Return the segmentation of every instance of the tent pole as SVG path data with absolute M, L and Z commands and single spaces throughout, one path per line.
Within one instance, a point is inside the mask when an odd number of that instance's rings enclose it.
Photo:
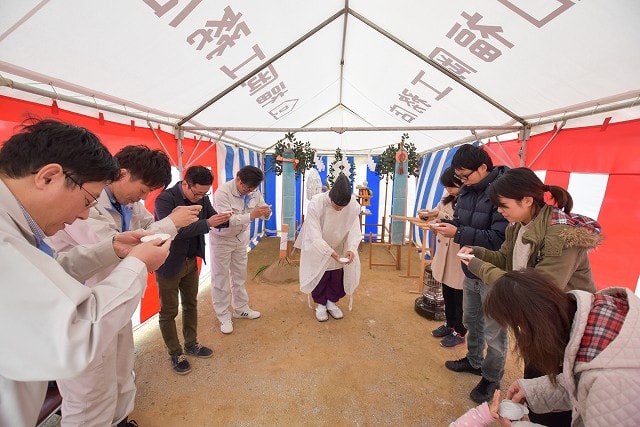
M 497 153 L 488 146 L 485 146 L 487 151 L 490 151 L 497 159 L 501 161 L 501 163 L 510 167 L 512 169 L 513 165 L 508 156 L 509 155 L 505 153 L 507 157 L 506 159 L 502 157 L 499 153 Z M 500 143 L 498 141 L 498 145 L 502 150 L 504 153 L 504 150 Z
M 191 126 L 187 125 L 180 127 L 186 131 L 191 132 L 195 130 L 217 131 L 221 132 L 224 131 L 231 132 L 235 131 L 258 132 L 278 132 L 287 133 L 291 132 L 295 133 L 300 132 L 335 132 L 341 134 L 345 132 L 369 132 L 400 131 L 404 132 L 417 131 L 429 131 L 434 130 L 438 131 L 457 130 L 473 130 L 477 129 L 513 132 L 520 130 L 523 126 L 472 125 L 448 126 L 390 126 L 386 127 L 382 126 L 360 127 L 331 127 L 309 128 L 286 128 L 264 127 L 227 127 Z
M 191 155 L 187 161 L 186 167 L 189 167 L 200 158 L 208 151 L 212 148 L 216 147 L 216 144 L 212 141 L 210 145 L 192 161 L 192 158 L 196 151 L 200 141 L 199 141 Z M 224 134 L 224 131 L 220 136 L 221 138 Z M 220 138 L 218 141 L 222 142 Z
M 186 162 L 186 165 L 189 166 L 193 157 L 197 151 L 202 140 L 202 137 L 200 137 L 197 142 L 194 148 Z M 206 153 L 206 150 L 205 151 Z
M 439 64 L 430 58 L 377 25 L 351 9 L 347 12 L 371 28 L 419 58 L 435 69 L 444 74 L 448 77 L 474 94 L 490 104 L 517 122 L 523 125 L 528 124 L 525 120 L 476 88 L 468 83 L 457 75 L 443 67 Z
M 554 133 L 550 138 L 548 142 L 542 147 L 540 151 L 527 167 L 531 168 L 532 166 L 542 154 L 546 149 L 548 146 L 555 138 L 560 131 L 565 125 L 567 121 L 563 121 L 556 129 Z
M 187 163 L 186 161 L 185 167 L 187 167 L 187 168 L 191 166 L 199 159 L 208 151 L 212 148 L 215 147 L 215 144 L 210 144 L 206 149 L 192 160 L 191 159 L 191 158 L 195 152 L 195 148 Z
M 184 148 L 182 143 L 184 136 L 184 132 L 181 128 L 176 128 L 175 132 L 175 136 L 177 145 L 178 161 L 177 167 L 180 173 L 181 178 L 184 167 L 183 160 Z
M 523 168 L 526 164 L 526 154 L 528 143 L 530 137 L 531 127 L 524 127 L 521 133 L 521 139 L 522 143 L 521 147 L 519 151 L 519 166 Z
M 184 117 L 178 122 L 178 126 L 182 126 L 220 99 L 228 94 L 252 77 L 269 66 L 290 51 L 326 26 L 333 21 L 346 13 L 346 9 L 341 9 L 333 15 L 299 38 L 267 61 L 261 63 L 261 65 L 244 76 L 240 78 L 233 84 L 203 104 L 191 113 Z
M 604 106 L 599 105 L 594 109 L 587 111 L 582 111 L 554 116 L 543 120 L 539 120 L 531 125 L 533 127 L 560 122 L 566 122 L 571 119 L 580 118 L 593 115 L 635 107 L 639 104 L 639 97 L 635 95 L 635 97 L 619 103 L 611 104 Z M 468 137 L 453 142 L 441 145 L 417 154 L 423 155 L 428 153 L 435 152 L 444 149 L 454 147 L 469 142 L 476 141 L 472 137 Z M 487 132 L 480 135 L 481 139 L 487 138 L 504 134 L 511 132 L 509 131 L 504 131 L 500 132 Z M 490 129 L 481 127 L 477 127 L 477 129 L 492 130 Z M 523 128 L 521 127 L 517 127 L 517 131 Z
M 387 205 L 388 189 L 389 175 L 388 173 L 385 177 L 385 197 L 383 213 L 382 219 L 382 223 L 381 238 L 380 242 L 384 243 L 385 239 L 386 219 Z
M 343 90 L 344 74 L 345 54 L 345 50 L 347 30 L 347 23 L 349 14 L 345 13 L 342 36 L 341 53 L 340 67 L 339 88 L 339 105 L 342 105 L 343 101 Z M 345 6 L 344 10 L 347 11 L 349 10 L 349 0 L 345 0 Z
M 157 141 L 158 141 L 167 155 L 171 161 L 172 164 L 177 165 L 176 161 L 175 161 L 159 136 L 153 127 L 150 121 L 146 121 L 149 128 L 152 132 Z
M 127 111 L 125 101 L 118 102 L 114 98 L 113 102 L 121 106 L 125 109 L 119 109 L 109 105 L 99 104 L 95 101 L 95 95 L 91 101 L 56 93 L 53 85 L 50 85 L 54 91 L 50 91 L 13 81 L 13 80 L 0 76 L 0 86 L 5 86 L 23 92 L 37 95 L 56 100 L 67 102 L 72 104 L 112 113 L 122 116 L 141 120 L 145 122 L 151 122 L 175 128 L 175 122 L 170 121 L 155 117 L 152 117 L 148 114 L 161 114 L 161 112 L 150 110 L 145 114 Z M 252 150 L 258 151 L 262 148 L 251 145 L 233 136 L 225 136 L 226 140 L 221 142 L 231 145 L 242 146 Z M 213 136 L 195 131 L 189 131 L 190 133 L 209 138 Z M 223 138 L 223 133 L 219 133 L 215 135 L 219 138 Z M 134 106 L 135 109 L 146 108 L 141 106 Z M 103 97 L 99 99 L 104 101 Z

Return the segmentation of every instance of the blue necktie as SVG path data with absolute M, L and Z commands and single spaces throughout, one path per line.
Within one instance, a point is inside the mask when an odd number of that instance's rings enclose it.
M 44 252 L 50 256 L 50 257 L 54 257 L 54 252 L 52 248 L 41 238 L 35 235 L 34 236 L 36 241 L 36 245 L 38 249 Z
M 131 209 L 127 205 L 123 206 L 117 201 L 112 201 L 112 205 L 121 216 L 122 218 L 122 231 L 124 232 L 129 230 L 130 222 L 131 222 L 132 214 Z

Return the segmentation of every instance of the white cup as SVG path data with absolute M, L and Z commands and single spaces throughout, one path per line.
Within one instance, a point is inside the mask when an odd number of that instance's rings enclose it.
M 500 402 L 498 414 L 502 417 L 513 421 L 522 419 L 521 418 L 525 415 L 529 413 L 528 408 L 524 405 L 506 399 Z
M 171 238 L 171 235 L 164 233 L 159 233 L 157 234 L 147 235 L 140 238 L 140 241 L 144 243 L 145 242 L 154 241 L 152 240 L 160 239 L 163 241 L 165 241 Z

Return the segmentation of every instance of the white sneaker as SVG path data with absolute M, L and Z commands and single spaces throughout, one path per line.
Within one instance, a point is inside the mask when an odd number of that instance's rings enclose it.
M 247 307 L 247 308 L 241 311 L 234 310 L 233 317 L 236 318 L 256 319 L 260 317 L 261 313 L 257 311 L 252 310 L 251 308 Z
M 343 317 L 343 313 L 337 305 L 333 302 L 328 300 L 327 302 L 327 306 L 326 307 L 329 314 L 335 319 L 342 319 Z
M 324 305 L 318 304 L 317 308 L 316 309 L 316 317 L 319 322 L 324 322 L 328 320 L 327 307 Z
M 230 320 L 226 320 L 221 322 L 220 327 L 221 332 L 225 334 L 231 334 L 233 331 L 233 322 Z

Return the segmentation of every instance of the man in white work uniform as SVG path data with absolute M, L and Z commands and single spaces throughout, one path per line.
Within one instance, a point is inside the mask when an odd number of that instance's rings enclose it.
M 168 255 L 169 243 L 150 242 L 140 244 L 141 232 L 124 233 L 97 244 L 92 257 L 54 260 L 52 250 L 44 241 L 45 236 L 51 236 L 79 218 L 85 219 L 106 184 L 118 177 L 118 167 L 112 156 L 95 135 L 86 129 L 51 120 L 30 122 L 3 144 L 0 150 L 0 281 L 4 284 L 0 291 L 0 358 L 0 426 L 34 426 L 45 398 L 48 381 L 76 376 L 84 370 L 95 357 L 99 357 L 132 316 L 145 289 L 147 274 L 162 264 Z M 119 263 L 106 279 L 92 287 L 85 286 L 75 278 L 85 280 L 97 271 L 115 263 Z M 68 274 L 59 262 L 63 263 L 75 276 Z
M 247 250 L 250 238 L 250 225 L 256 218 L 269 219 L 271 215 L 271 207 L 265 203 L 263 196 L 257 189 L 265 177 L 261 169 L 248 165 L 241 168 L 237 173 L 235 179 L 220 185 L 214 195 L 213 208 L 218 212 L 232 212 L 228 228 L 212 228 L 209 232 L 212 268 L 212 297 L 214 309 L 220 323 L 220 329 L 222 333 L 229 334 L 233 332 L 232 316 L 236 318 L 255 319 L 260 317 L 261 313 L 250 308 L 248 295 L 245 285 L 247 273 Z M 229 310 L 231 305 L 233 313 Z
M 145 199 L 150 192 L 167 186 L 171 180 L 171 167 L 169 159 L 164 152 L 143 146 L 126 146 L 114 156 L 120 169 L 119 179 L 105 186 L 98 199 L 98 204 L 90 210 L 89 217 L 86 221 L 76 221 L 50 238 L 51 246 L 59 253 L 75 249 L 80 245 L 89 245 L 105 240 L 110 240 L 119 232 L 142 229 L 175 236 L 178 229 L 196 221 L 200 206 L 180 207 L 165 219 L 154 223 L 154 218 L 139 201 Z M 133 374 L 134 352 L 132 325 L 130 320 L 120 331 L 101 357 L 97 357 L 83 373 L 77 377 L 56 381 L 62 397 L 62 427 L 82 425 L 89 423 L 96 425 L 115 425 L 119 427 L 134 426 L 128 419 L 129 413 L 133 410 L 136 391 Z M 86 281 L 85 285 L 92 286 L 111 272 L 113 266 L 99 272 Z

